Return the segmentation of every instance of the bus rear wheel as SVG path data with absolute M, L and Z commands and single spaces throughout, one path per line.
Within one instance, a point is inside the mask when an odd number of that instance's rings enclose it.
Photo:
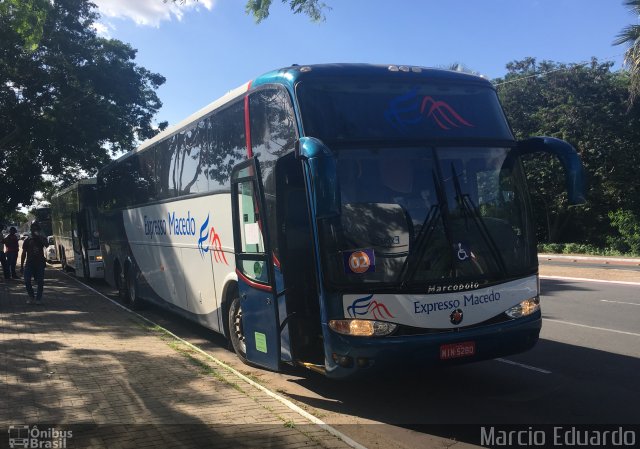
M 130 307 L 135 310 L 138 310 L 142 308 L 142 301 L 138 294 L 138 284 L 137 280 L 138 276 L 138 271 L 134 266 L 130 266 L 128 273 L 126 277 L 126 298 Z
M 240 299 L 238 296 L 234 296 L 229 307 L 228 320 L 230 340 L 235 353 L 243 363 L 248 364 L 248 361 L 246 357 L 246 340 L 243 329 L 242 320 L 242 311 L 240 303 Z

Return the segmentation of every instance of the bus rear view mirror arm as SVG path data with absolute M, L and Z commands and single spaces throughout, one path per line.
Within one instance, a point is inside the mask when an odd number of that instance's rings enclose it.
M 298 155 L 307 161 L 309 171 L 312 184 L 314 206 L 316 218 L 325 218 L 340 215 L 340 196 L 338 188 L 336 158 L 323 142 L 316 138 L 310 137 L 301 137 L 297 146 Z
M 560 161 L 565 171 L 565 181 L 570 205 L 580 205 L 586 202 L 584 191 L 585 184 L 583 167 L 581 159 L 575 148 L 565 141 L 556 138 L 555 137 L 534 137 L 518 142 L 518 150 L 520 155 L 539 152 L 546 152 L 555 155 Z

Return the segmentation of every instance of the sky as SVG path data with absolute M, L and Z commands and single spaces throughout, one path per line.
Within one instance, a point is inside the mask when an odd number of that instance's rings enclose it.
M 246 0 L 186 0 L 181 5 L 161 0 L 93 0 L 98 6 L 101 17 L 96 27 L 100 34 L 126 42 L 138 50 L 136 63 L 167 78 L 167 82 L 157 91 L 163 105 L 156 118 L 156 123 L 166 120 L 173 125 L 238 86 L 268 71 L 293 64 L 349 62 L 437 67 L 459 62 L 491 79 L 505 75 L 507 62 L 531 56 L 537 59 L 569 63 L 586 62 L 593 56 L 617 63 L 613 68 L 620 69 L 624 47 L 611 45 L 623 26 L 639 22 L 623 5 L 622 0 L 323 0 L 332 9 L 326 11 L 326 22 L 314 23 L 304 14 L 294 15 L 286 4 L 273 0 L 269 17 L 258 25 L 245 11 Z

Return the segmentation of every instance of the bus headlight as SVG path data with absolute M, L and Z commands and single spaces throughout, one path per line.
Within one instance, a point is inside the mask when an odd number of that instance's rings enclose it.
M 540 310 L 540 301 L 538 296 L 530 298 L 523 301 L 519 304 L 505 311 L 505 314 L 511 318 L 518 318 L 527 316 L 539 310 Z
M 343 320 L 329 320 L 329 327 L 336 332 L 341 334 L 353 336 L 365 336 L 369 337 L 374 336 L 385 336 L 390 334 L 396 330 L 397 325 L 392 323 L 370 320 L 347 319 Z
M 95 260 L 98 261 L 102 261 L 103 259 L 104 258 L 100 255 L 96 255 L 98 256 L 95 256 Z

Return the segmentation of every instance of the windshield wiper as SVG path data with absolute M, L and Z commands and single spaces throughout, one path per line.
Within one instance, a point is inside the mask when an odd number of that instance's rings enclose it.
M 454 186 L 456 193 L 456 201 L 463 212 L 466 228 L 468 225 L 468 216 L 470 215 L 478 228 L 482 237 L 487 245 L 494 260 L 504 276 L 507 272 L 506 266 L 498 248 L 494 240 L 491 236 L 484 220 L 481 215 L 477 212 L 477 208 L 468 194 L 462 192 L 461 186 L 454 166 L 452 162 L 451 168 Z
M 399 275 L 398 279 L 401 283 L 401 289 L 405 289 L 406 285 L 414 276 L 418 266 L 418 261 L 422 254 L 422 250 L 430 240 L 435 228 L 436 220 L 441 216 L 439 204 L 434 204 L 430 208 L 417 236 L 415 238 L 412 246 L 407 257 L 404 262 Z M 437 186 L 437 181 L 435 173 L 434 172 L 433 176 Z

